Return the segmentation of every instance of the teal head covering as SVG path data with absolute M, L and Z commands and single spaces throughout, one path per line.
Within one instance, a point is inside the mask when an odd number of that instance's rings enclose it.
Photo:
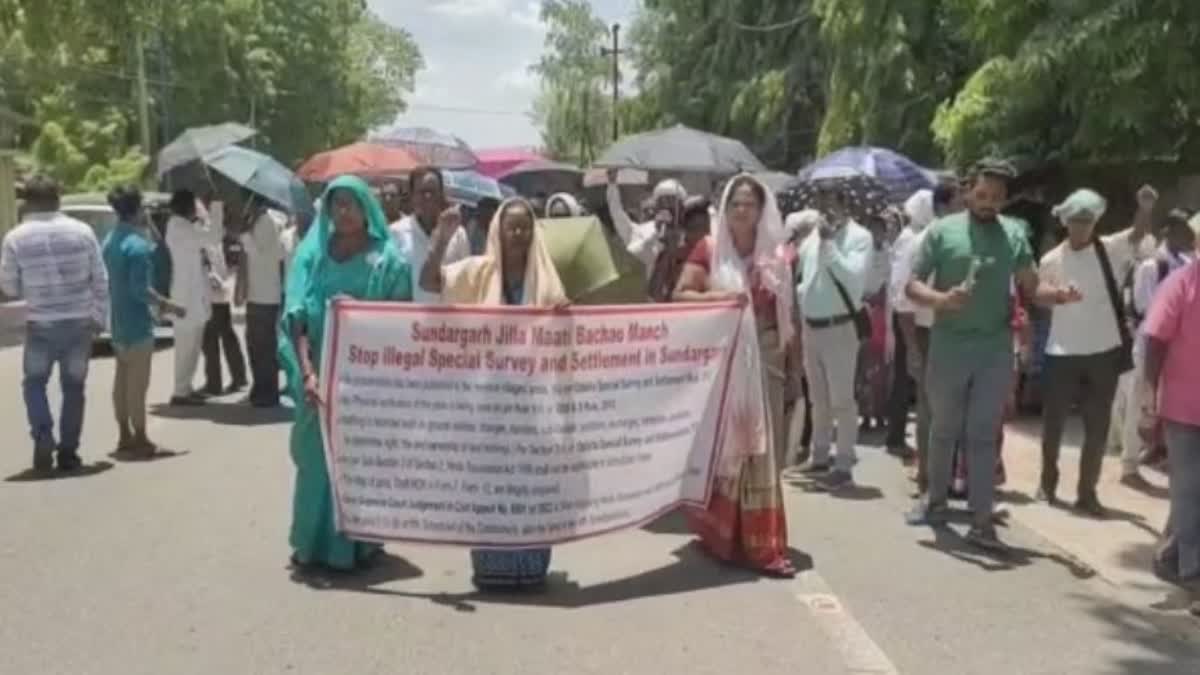
M 365 217 L 369 238 L 382 242 L 390 239 L 388 221 L 380 203 L 366 182 L 355 176 L 343 175 L 329 183 L 320 200 L 321 208 L 310 231 L 316 230 L 318 240 L 321 246 L 326 249 L 334 231 L 332 210 L 334 191 L 344 191 L 353 194 Z
M 412 276 L 411 269 L 393 242 L 382 207 L 365 181 L 353 176 L 341 176 L 330 182 L 322 196 L 316 219 L 298 246 L 286 281 L 285 306 L 280 321 L 279 353 L 296 401 L 302 394 L 302 383 L 299 379 L 299 363 L 292 344 L 292 336 L 297 325 L 305 325 L 315 346 L 321 335 L 327 302 L 336 295 L 349 295 L 361 300 L 394 301 L 409 301 L 412 295 Z M 346 263 L 339 265 L 329 256 L 330 244 L 334 234 L 333 213 L 333 193 L 344 190 L 354 196 L 363 214 L 370 243 L 359 264 Z
M 1094 222 L 1099 221 L 1103 216 L 1106 210 L 1106 200 L 1100 195 L 1091 189 L 1080 189 L 1071 194 L 1067 199 L 1053 209 L 1052 213 L 1064 224 L 1071 220 L 1079 218 L 1088 217 Z

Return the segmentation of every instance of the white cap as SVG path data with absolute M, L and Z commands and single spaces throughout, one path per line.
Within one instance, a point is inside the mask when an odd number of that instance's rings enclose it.
M 653 199 L 657 199 L 665 197 L 674 197 L 680 200 L 686 199 L 687 195 L 686 189 L 677 180 L 671 179 L 667 179 L 658 183 L 653 190 Z

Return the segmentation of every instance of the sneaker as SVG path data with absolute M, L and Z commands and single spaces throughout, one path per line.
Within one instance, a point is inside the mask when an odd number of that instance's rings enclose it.
M 829 462 L 820 462 L 810 461 L 800 468 L 800 473 L 807 475 L 823 475 L 829 473 L 832 468 L 832 464 Z
M 59 451 L 57 457 L 57 467 L 59 471 L 74 471 L 80 469 L 83 463 L 76 451 Z
M 924 498 L 918 500 L 914 506 L 905 516 L 906 524 L 913 526 L 939 526 L 948 522 L 950 513 L 945 503 L 931 504 Z
M 1008 550 L 1006 546 L 999 540 L 994 526 L 990 524 L 986 525 L 973 525 L 966 535 L 965 540 L 969 543 L 983 549 L 994 552 L 1004 552 Z
M 852 474 L 849 470 L 835 469 L 828 473 L 824 481 L 825 486 L 832 491 L 853 486 L 854 483 Z
M 238 381 L 240 382 L 235 382 L 229 385 L 224 391 L 225 394 L 231 394 L 240 392 L 244 390 L 248 387 L 248 383 L 243 381 Z
M 173 396 L 170 400 L 170 406 L 189 407 L 203 406 L 206 402 L 204 398 L 194 393 L 187 396 Z

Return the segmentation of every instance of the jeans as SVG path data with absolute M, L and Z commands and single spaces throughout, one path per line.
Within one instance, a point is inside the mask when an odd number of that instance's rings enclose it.
M 1072 404 L 1079 401 L 1084 429 L 1084 439 L 1081 450 L 1079 478 L 1076 497 L 1081 500 L 1094 500 L 1102 468 L 1104 451 L 1108 435 L 1113 400 L 1120 374 L 1118 366 L 1119 352 L 1114 350 L 1097 354 L 1074 356 L 1046 356 L 1043 410 L 1042 456 L 1041 488 L 1048 494 L 1054 494 L 1059 480 L 1058 462 L 1065 423 Z
M 994 468 L 998 451 L 998 430 L 1003 421 L 1004 407 L 1011 388 L 1014 374 L 1012 350 L 973 349 L 962 344 L 950 348 L 936 349 L 931 346 L 926 371 L 926 392 L 930 403 L 931 423 L 928 458 L 928 502 L 935 505 L 946 504 L 951 483 L 954 453 L 960 437 L 966 435 L 963 439 L 968 470 L 969 505 L 977 525 L 990 526 L 994 502 L 995 482 Z
M 84 415 L 85 397 L 84 391 L 95 330 L 93 322 L 89 318 L 28 323 L 23 356 L 23 392 L 31 434 L 36 450 L 46 452 L 55 449 L 68 454 L 78 452 Z M 51 413 L 46 388 L 55 364 L 58 365 L 62 400 L 58 443 L 54 437 L 54 419 Z
M 1165 421 L 1164 428 L 1170 466 L 1170 514 L 1165 528 L 1163 541 L 1157 557 L 1158 563 L 1165 566 L 1170 575 L 1182 581 L 1194 582 L 1200 579 L 1200 426 Z

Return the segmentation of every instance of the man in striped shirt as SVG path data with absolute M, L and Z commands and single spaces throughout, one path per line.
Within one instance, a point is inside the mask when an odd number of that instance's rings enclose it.
M 78 454 L 84 411 L 84 388 L 94 336 L 106 326 L 109 308 L 107 276 L 97 238 L 90 226 L 59 213 L 60 188 L 52 178 L 38 176 L 27 182 L 23 191 L 27 212 L 21 224 L 6 235 L 0 250 L 0 292 L 10 298 L 21 298 L 27 303 L 27 328 L 23 359 L 24 369 L 23 392 L 34 445 L 34 469 L 44 472 L 53 468 L 55 450 L 60 471 L 76 470 L 82 465 Z M 54 421 L 47 398 L 46 387 L 54 365 L 58 364 L 62 395 L 59 434 L 55 442 Z

